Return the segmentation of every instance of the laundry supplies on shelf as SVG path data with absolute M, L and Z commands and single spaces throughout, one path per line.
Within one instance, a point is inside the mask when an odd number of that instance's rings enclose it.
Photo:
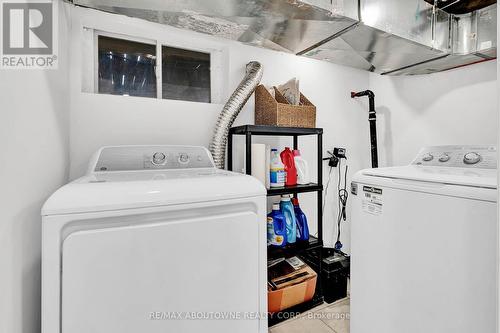
M 287 309 L 299 304 L 309 301 L 313 298 L 315 292 L 317 280 L 317 273 L 310 267 L 297 257 L 292 257 L 287 259 L 282 258 L 268 263 L 268 312 L 273 313 Z
M 305 241 L 309 240 L 309 230 L 306 216 L 299 206 L 298 198 L 294 197 L 292 200 L 293 205 L 296 219 L 297 227 L 297 241 Z
M 268 245 L 274 246 L 283 247 L 287 244 L 286 225 L 286 219 L 280 209 L 280 204 L 273 204 L 272 212 L 267 216 L 267 237 Z
M 291 151 L 289 147 L 287 147 L 282 151 L 280 155 L 283 163 L 285 167 L 286 176 L 285 179 L 285 185 L 288 186 L 292 186 L 297 185 L 297 170 L 295 166 L 294 156 L 292 151 Z
M 286 176 L 284 166 L 278 153 L 277 149 L 271 149 L 270 168 L 270 187 L 281 187 L 285 186 L 285 180 Z
M 297 184 L 305 185 L 310 183 L 310 181 L 309 168 L 307 163 L 302 157 L 299 150 L 295 149 L 294 151 L 293 149 L 294 161 L 297 172 Z
M 286 229 L 287 243 L 295 243 L 297 234 L 297 223 L 294 208 L 289 195 L 282 195 L 280 203 L 280 207 L 281 211 L 285 217 L 286 221 Z
M 268 311 L 274 314 L 268 317 L 268 326 L 272 327 L 280 322 L 321 305 L 324 301 L 321 285 L 316 285 L 317 276 L 322 270 L 321 257 L 315 258 L 316 268 L 312 269 L 314 273 L 297 270 L 288 272 L 278 269 L 275 276 L 270 274 L 272 265 L 295 256 L 302 258 L 309 252 L 323 247 L 322 234 L 323 208 L 322 204 L 323 178 L 322 148 L 323 128 L 305 128 L 250 125 L 243 125 L 230 129 L 228 140 L 228 169 L 233 171 L 234 167 L 234 139 L 240 136 L 245 136 L 245 153 L 247 165 L 246 173 L 251 175 L 253 170 L 248 159 L 251 155 L 251 146 L 257 137 L 264 136 L 293 138 L 293 149 L 299 149 L 300 138 L 307 136 L 316 136 L 317 147 L 313 148 L 317 156 L 314 173 L 317 177 L 307 184 L 298 184 L 294 186 L 285 186 L 284 180 L 281 187 L 275 184 L 267 190 L 267 198 L 272 200 L 282 195 L 287 195 L 280 204 L 280 209 L 285 218 L 287 241 L 285 246 L 267 246 L 268 272 L 268 282 L 275 278 L 284 277 L 282 281 L 274 281 L 274 287 L 270 282 L 268 286 Z M 291 197 L 299 197 L 303 193 L 313 193 L 317 195 L 316 206 L 317 217 L 315 219 L 318 238 L 311 234 L 308 240 L 302 241 L 297 241 L 297 220 Z M 285 171 L 279 153 L 282 149 L 271 146 L 266 154 L 268 160 L 265 164 L 269 169 L 266 173 L 270 179 L 272 166 L 278 166 L 282 175 Z M 272 164 L 270 160 L 277 155 L 279 160 Z M 303 281 L 305 274 L 310 273 L 310 279 Z M 278 148 L 272 154 L 270 148 Z M 292 276 L 285 276 L 293 273 L 293 279 L 288 280 Z M 270 226 L 266 219 L 266 226 Z M 303 230 L 302 235 L 306 234 Z M 296 108 L 301 106 L 292 106 Z

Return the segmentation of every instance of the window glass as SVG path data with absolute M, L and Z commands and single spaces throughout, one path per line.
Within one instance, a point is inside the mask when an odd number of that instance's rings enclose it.
M 162 46 L 162 97 L 165 99 L 183 100 L 210 103 L 211 99 L 210 70 L 210 54 L 170 47 Z
M 98 36 L 98 92 L 105 94 L 124 95 L 148 97 L 157 97 L 157 89 L 155 68 L 156 64 L 156 45 L 142 43 L 121 39 L 102 36 Z

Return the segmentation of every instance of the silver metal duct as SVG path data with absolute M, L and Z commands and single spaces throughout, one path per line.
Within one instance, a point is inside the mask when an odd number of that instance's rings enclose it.
M 151 21 L 239 41 L 251 45 L 292 53 L 388 75 L 425 74 L 496 58 L 496 4 L 467 14 L 451 15 L 424 0 L 209 0 L 71 0 L 74 4 L 145 19 Z
M 73 0 L 74 4 L 139 18 L 180 28 L 195 31 L 238 41 L 255 46 L 292 53 L 296 53 L 310 46 L 355 23 L 355 19 L 341 14 L 334 14 L 329 10 L 294 0 L 140 0 Z
M 387 75 L 409 75 L 433 73 L 496 58 L 496 4 L 467 14 L 459 15 L 451 15 L 422 0 L 360 0 L 359 15 L 359 24 L 339 36 L 316 47 L 310 48 L 298 53 L 309 57 L 363 69 Z M 354 1 L 333 0 L 333 11 L 353 12 L 352 6 L 358 8 Z
M 361 0 L 359 8 L 356 1 L 337 1 L 336 6 L 353 6 L 358 9 L 358 25 L 336 38 L 315 48 L 306 50 L 299 53 L 320 60 L 326 60 L 345 65 L 352 66 L 379 73 L 386 73 L 418 63 L 426 62 L 444 56 L 449 50 L 449 15 L 422 0 Z
M 255 61 L 252 61 L 246 65 L 246 74 L 245 76 L 224 106 L 218 118 L 211 143 L 209 148 L 214 160 L 216 167 L 220 169 L 224 169 L 225 163 L 226 148 L 229 129 L 233 125 L 234 121 L 262 79 L 263 69 L 260 63 Z
M 395 75 L 410 75 L 427 74 L 464 66 L 489 60 L 496 59 L 497 53 L 497 4 L 477 10 L 471 13 L 459 15 L 452 15 L 450 18 L 450 46 L 448 52 L 442 57 L 428 62 L 417 64 L 407 68 L 402 68 L 388 74 Z

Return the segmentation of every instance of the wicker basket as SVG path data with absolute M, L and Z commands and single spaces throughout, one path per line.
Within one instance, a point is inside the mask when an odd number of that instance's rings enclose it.
M 300 96 L 300 105 L 293 105 L 289 104 L 283 95 L 274 87 L 275 93 L 275 99 L 263 85 L 259 85 L 256 89 L 255 94 L 255 125 L 266 125 L 284 127 L 293 127 L 316 128 L 316 108 L 302 93 Z

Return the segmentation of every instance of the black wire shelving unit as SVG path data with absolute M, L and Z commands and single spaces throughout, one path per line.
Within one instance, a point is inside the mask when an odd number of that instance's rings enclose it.
M 323 209 L 322 205 L 323 187 L 322 183 L 323 170 L 322 166 L 323 160 L 322 140 L 323 128 L 304 128 L 282 127 L 255 125 L 242 125 L 244 126 L 233 127 L 229 130 L 228 143 L 228 169 L 233 171 L 233 136 L 238 135 L 245 136 L 245 169 L 247 174 L 251 174 L 251 145 L 253 136 L 276 136 L 291 137 L 293 140 L 293 149 L 298 149 L 299 137 L 304 136 L 313 135 L 317 136 L 317 182 L 304 185 L 289 186 L 268 189 L 267 196 L 277 196 L 285 194 L 292 194 L 297 197 L 300 193 L 316 192 L 317 196 L 317 225 L 318 237 L 310 236 L 309 241 L 290 244 L 282 248 L 268 247 L 267 255 L 268 260 L 286 257 L 301 256 L 301 253 L 323 247 L 322 228 Z M 318 276 L 315 294 L 312 300 L 297 305 L 291 308 L 284 310 L 280 313 L 275 313 L 269 317 L 269 325 L 270 327 L 289 318 L 293 318 L 296 314 L 304 312 L 322 304 L 324 300 L 322 291 L 321 280 L 322 258 L 320 254 L 317 265 L 318 269 L 316 272 Z

